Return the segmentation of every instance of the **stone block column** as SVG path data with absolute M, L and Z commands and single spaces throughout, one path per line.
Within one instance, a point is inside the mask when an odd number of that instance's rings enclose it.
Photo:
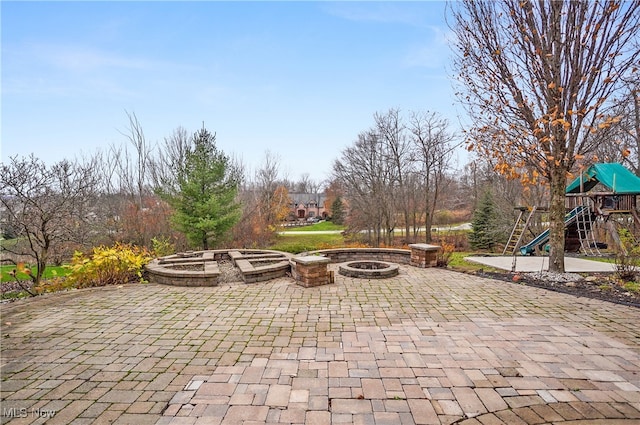
M 440 246 L 427 244 L 411 244 L 409 245 L 411 253 L 410 265 L 417 267 L 423 268 L 432 267 L 436 266 L 437 262 L 437 256 L 438 252 L 442 249 Z
M 292 271 L 297 284 L 306 287 L 313 287 L 331 283 L 327 266 L 330 262 L 329 258 L 321 256 L 312 256 L 307 256 L 295 257 L 292 259 L 294 268 Z

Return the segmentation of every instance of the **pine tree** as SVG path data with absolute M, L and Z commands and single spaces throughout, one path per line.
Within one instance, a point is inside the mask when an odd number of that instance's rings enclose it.
M 344 224 L 345 215 L 344 208 L 344 204 L 340 196 L 337 196 L 333 202 L 331 206 L 332 221 L 336 224 Z
M 192 144 L 185 154 L 184 161 L 177 171 L 177 192 L 168 194 L 160 192 L 175 210 L 172 220 L 177 229 L 185 234 L 190 244 L 194 247 L 200 247 L 205 250 L 220 244 L 227 236 L 231 229 L 239 219 L 240 207 L 236 199 L 238 189 L 239 179 L 228 157 L 222 152 L 218 150 L 215 144 L 215 136 L 204 127 L 193 135 Z
M 474 213 L 472 224 L 472 230 L 469 236 L 469 242 L 472 249 L 485 249 L 490 250 L 498 243 L 498 215 L 491 191 L 486 191 L 481 199 L 479 204 Z

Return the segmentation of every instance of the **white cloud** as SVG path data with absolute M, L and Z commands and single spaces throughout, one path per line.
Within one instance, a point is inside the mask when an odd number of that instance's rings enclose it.
M 420 6 L 419 3 L 414 4 L 404 2 L 400 4 L 383 2 L 364 3 L 356 2 L 340 2 L 336 3 L 323 4 L 323 9 L 329 14 L 346 20 L 368 22 L 391 23 L 398 23 L 416 26 L 422 26 L 424 22 L 427 13 L 425 8 Z
M 123 55 L 95 48 L 71 44 L 37 43 L 27 43 L 19 45 L 3 46 L 4 50 L 3 65 L 6 71 L 2 89 L 5 94 L 31 95 L 42 95 L 72 97 L 88 96 L 92 98 L 125 99 L 132 99 L 139 96 L 140 86 L 161 75 L 169 73 L 184 74 L 196 70 L 195 66 L 146 58 Z
M 41 57 L 46 60 L 51 64 L 59 68 L 74 72 L 92 72 L 109 68 L 115 68 L 140 70 L 153 68 L 153 63 L 144 59 L 136 58 L 129 58 L 108 53 L 92 49 L 87 49 L 70 46 L 55 46 L 42 51 Z
M 430 28 L 433 32 L 433 38 L 423 44 L 410 46 L 405 55 L 403 64 L 407 67 L 419 67 L 431 69 L 440 69 L 444 70 L 445 66 L 450 62 L 449 58 L 451 54 L 450 43 L 450 36 L 449 31 L 443 31 L 440 27 L 431 26 Z
M 179 69 L 192 68 L 180 64 L 146 58 L 141 56 L 123 55 L 90 47 L 86 47 L 81 45 L 44 43 L 28 43 L 17 46 L 4 46 L 6 57 L 5 61 L 12 63 L 18 66 L 41 67 L 51 67 L 55 70 L 76 73 L 91 73 L 106 70 L 120 69 L 125 70 L 155 70 L 161 68 L 170 68 Z

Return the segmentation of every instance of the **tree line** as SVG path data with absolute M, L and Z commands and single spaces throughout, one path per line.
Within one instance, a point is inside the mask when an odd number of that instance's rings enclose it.
M 160 143 L 149 143 L 135 114 L 127 114 L 128 126 L 122 144 L 114 144 L 88 157 L 65 160 L 49 165 L 34 155 L 11 158 L 1 166 L 0 190 L 4 258 L 35 263 L 39 272 L 32 277 L 38 281 L 48 264 L 62 264 L 77 250 L 86 250 L 94 246 L 122 243 L 157 249 L 162 246 L 180 250 L 225 247 L 262 248 L 272 242 L 279 225 L 292 215 L 290 192 L 325 193 L 327 201 L 324 206 L 337 221 L 346 223 L 353 234 L 368 230 L 371 244 L 388 243 L 395 227 L 402 225 L 408 238 L 415 237 L 419 228 L 430 228 L 436 210 L 444 203 L 452 204 L 454 196 L 442 196 L 442 192 L 460 186 L 451 168 L 455 142 L 447 122 L 437 114 L 412 112 L 405 118 L 397 109 L 373 115 L 374 126 L 360 134 L 352 147 L 346 148 L 335 164 L 334 173 L 327 182 L 315 182 L 307 173 L 295 182 L 282 175 L 279 157 L 267 152 L 262 166 L 252 174 L 248 173 L 242 163 L 221 151 L 216 144 L 216 134 L 204 127 L 192 133 L 179 126 Z M 455 207 L 468 212 L 468 205 L 458 201 Z
M 354 143 L 342 151 L 340 158 L 336 159 L 333 166 L 334 177 L 341 185 L 350 208 L 349 225 L 353 231 L 366 231 L 372 244 L 377 247 L 382 243 L 391 245 L 394 232 L 398 226 L 402 226 L 407 243 L 416 240 L 421 229 L 426 233 L 425 240 L 430 243 L 435 210 L 439 205 L 440 195 L 452 181 L 451 176 L 453 154 L 457 146 L 455 134 L 450 131 L 448 122 L 437 113 L 427 112 L 410 112 L 406 117 L 397 109 L 391 109 L 385 113 L 375 113 L 373 127 L 360 133 Z
M 564 271 L 564 190 L 566 181 L 592 162 L 616 161 L 640 174 L 640 93 L 639 60 L 640 2 L 604 1 L 542 2 L 507 0 L 500 2 L 466 0 L 449 4 L 449 22 L 453 34 L 454 74 L 459 102 L 465 109 L 469 123 L 458 135 L 438 112 L 390 110 L 374 113 L 372 126 L 359 133 L 334 162 L 332 176 L 324 185 L 328 203 L 354 234 L 365 234 L 371 245 L 390 244 L 395 233 L 400 232 L 406 242 L 415 241 L 423 228 L 425 241 L 432 240 L 431 226 L 444 211 L 464 211 L 469 216 L 486 191 L 491 191 L 502 216 L 508 217 L 515 205 L 550 205 L 551 271 Z M 135 114 L 127 114 L 129 125 L 124 145 L 113 145 L 89 158 L 65 160 L 47 167 L 38 157 L 12 158 L 1 167 L 2 230 L 19 242 L 2 246 L 16 256 L 29 255 L 40 266 L 60 261 L 72 250 L 101 243 L 120 241 L 146 246 L 167 242 L 178 248 L 224 246 L 257 247 L 266 245 L 289 210 L 290 190 L 320 191 L 320 185 L 307 176 L 295 184 L 280 175 L 279 159 L 267 153 L 263 167 L 249 176 L 242 163 L 216 148 L 216 135 L 203 127 L 193 133 L 179 127 L 161 143 L 149 144 Z M 454 162 L 455 148 L 463 142 L 471 156 L 465 165 Z

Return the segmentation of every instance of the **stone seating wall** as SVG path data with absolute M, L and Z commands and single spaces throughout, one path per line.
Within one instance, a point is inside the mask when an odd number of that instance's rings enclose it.
M 203 265 L 203 271 L 187 270 L 182 270 L 168 269 L 160 266 L 148 265 L 147 272 L 151 282 L 168 285 L 197 287 L 202 286 L 216 286 L 218 277 L 220 273 L 219 267 L 216 263 L 210 262 Z
M 433 266 L 438 247 L 424 244 L 413 244 L 411 250 L 387 248 L 340 248 L 311 251 L 297 256 L 279 251 L 242 249 L 228 250 L 218 250 L 190 253 L 185 258 L 184 254 L 164 257 L 152 261 L 146 268 L 152 282 L 167 284 L 193 286 L 215 286 L 220 272 L 216 260 L 227 258 L 240 270 L 244 283 L 252 283 L 266 281 L 291 274 L 296 277 L 294 259 L 317 256 L 326 258 L 332 263 L 372 260 L 421 267 Z M 326 263 L 320 276 L 315 276 L 315 266 L 307 266 L 309 275 L 302 279 L 304 286 L 314 286 L 332 281 L 331 273 L 326 272 Z M 179 270 L 174 266 L 203 263 L 204 267 L 202 271 Z M 317 277 L 316 281 L 310 282 Z
M 286 276 L 290 271 L 289 259 L 287 260 L 260 265 L 260 263 L 252 263 L 250 260 L 240 259 L 235 262 L 242 275 L 244 283 L 253 283 L 265 281 Z
M 390 262 L 400 264 L 410 264 L 411 258 L 411 251 L 403 249 L 381 248 L 338 248 L 336 249 L 327 249 L 308 252 L 300 255 L 321 255 L 330 259 L 332 263 L 337 263 L 353 261 L 374 260 Z
M 162 284 L 182 286 L 217 286 L 220 273 L 217 261 L 223 259 L 230 259 L 235 267 L 239 267 L 244 283 L 252 283 L 270 280 L 279 277 L 286 276 L 290 271 L 289 259 L 291 254 L 276 251 L 245 249 L 237 249 L 233 250 L 219 250 L 199 251 L 172 255 L 155 259 L 145 267 L 150 281 Z M 198 265 L 203 264 L 203 270 L 182 270 L 176 267 L 187 265 Z

